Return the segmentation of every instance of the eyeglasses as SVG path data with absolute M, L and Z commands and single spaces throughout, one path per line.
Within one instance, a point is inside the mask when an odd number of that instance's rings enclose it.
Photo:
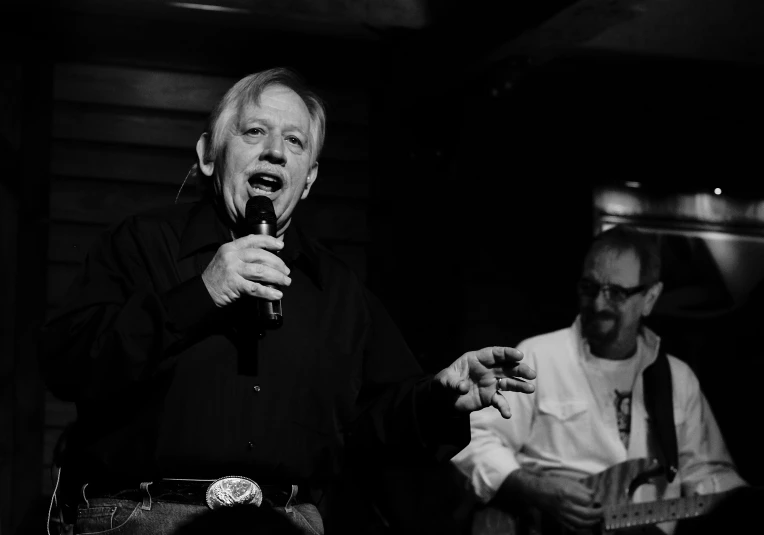
M 627 288 L 614 284 L 600 284 L 594 281 L 587 279 L 581 279 L 578 283 L 577 288 L 579 295 L 590 299 L 596 299 L 601 291 L 605 299 L 611 303 L 620 304 L 624 302 L 631 297 L 648 289 L 650 285 L 645 284 Z

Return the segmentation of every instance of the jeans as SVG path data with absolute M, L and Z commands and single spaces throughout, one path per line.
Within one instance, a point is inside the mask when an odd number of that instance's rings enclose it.
M 83 502 L 79 505 L 73 534 L 131 535 L 135 534 L 190 535 L 223 533 L 232 535 L 245 534 L 264 534 L 323 535 L 324 531 L 322 519 L 315 505 L 297 503 L 292 500 L 283 507 L 240 505 L 212 510 L 205 506 L 176 503 L 152 499 L 146 492 L 142 502 L 121 499 L 117 497 L 87 499 L 86 487 L 83 491 Z

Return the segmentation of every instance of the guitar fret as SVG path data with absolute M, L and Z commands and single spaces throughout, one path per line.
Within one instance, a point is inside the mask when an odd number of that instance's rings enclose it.
M 650 524 L 654 524 L 659 522 L 679 520 L 695 516 L 699 516 L 708 512 L 726 493 L 719 493 L 714 495 L 698 495 L 682 498 L 677 498 L 654 502 L 637 503 L 613 507 L 606 510 L 605 521 L 605 530 L 611 530 Z

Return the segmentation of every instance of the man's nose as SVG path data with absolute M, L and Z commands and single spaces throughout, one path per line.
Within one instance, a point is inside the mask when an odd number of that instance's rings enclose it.
M 601 311 L 606 310 L 610 308 L 610 304 L 607 298 L 603 289 L 600 289 L 594 299 L 593 304 L 594 310 L 598 312 Z
M 283 166 L 286 162 L 286 159 L 284 155 L 284 141 L 280 136 L 270 135 L 265 141 L 263 151 L 260 156 L 260 159 L 267 161 L 270 163 Z

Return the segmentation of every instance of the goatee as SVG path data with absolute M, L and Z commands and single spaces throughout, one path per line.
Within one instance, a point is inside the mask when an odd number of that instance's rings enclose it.
M 608 312 L 587 313 L 583 311 L 581 315 L 582 321 L 582 332 L 583 336 L 589 343 L 592 349 L 606 347 L 610 345 L 616 341 L 620 327 L 620 318 L 615 314 Z M 604 330 L 600 328 L 600 321 L 611 321 L 612 323 L 608 329 Z

